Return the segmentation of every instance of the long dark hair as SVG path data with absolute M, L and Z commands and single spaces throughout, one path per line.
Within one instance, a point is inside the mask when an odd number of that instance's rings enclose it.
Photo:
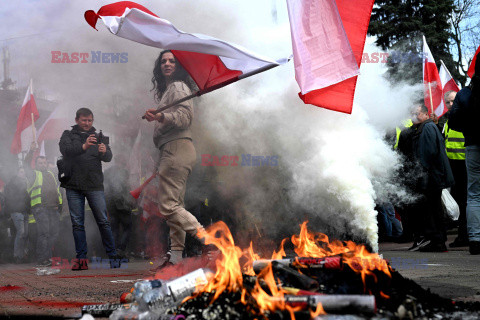
M 152 79 L 151 79 L 153 86 L 152 90 L 155 90 L 155 99 L 157 102 L 161 100 L 161 98 L 167 87 L 166 80 L 161 70 L 161 64 L 162 56 L 166 53 L 171 52 L 171 50 L 164 50 L 159 55 L 155 62 Z M 173 80 L 183 81 L 192 91 L 196 90 L 196 85 L 187 72 L 175 57 L 175 71 L 172 76 Z

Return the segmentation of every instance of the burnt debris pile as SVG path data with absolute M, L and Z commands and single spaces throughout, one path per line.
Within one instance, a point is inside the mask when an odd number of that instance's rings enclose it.
M 273 253 L 271 259 L 262 259 L 253 251 L 253 247 L 243 250 L 235 246 L 232 236 L 224 223 L 217 223 L 204 233 L 205 243 L 214 245 L 220 252 L 214 273 L 207 269 L 199 269 L 173 280 L 146 280 L 137 282 L 131 292 L 122 297 L 125 303 L 114 305 L 84 306 L 83 312 L 98 316 L 108 316 L 112 319 L 208 319 L 216 320 L 233 319 L 318 319 L 333 317 L 339 319 L 475 319 L 480 309 L 479 303 L 462 303 L 443 298 L 422 288 L 396 271 L 378 254 L 368 252 L 364 246 L 351 242 L 329 241 L 325 235 L 309 232 L 303 223 L 300 234 L 282 242 L 279 251 Z M 293 245 L 293 252 L 287 256 L 282 246 L 289 242 Z M 161 270 L 155 277 L 162 278 Z

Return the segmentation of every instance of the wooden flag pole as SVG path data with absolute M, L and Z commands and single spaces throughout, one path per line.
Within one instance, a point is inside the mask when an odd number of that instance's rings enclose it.
M 432 95 L 430 81 L 428 85 L 429 89 L 429 94 L 431 109 L 430 108 L 432 114 L 433 112 L 434 114 L 433 104 Z
M 247 73 L 241 75 L 235 78 L 226 80 L 226 81 L 203 90 L 199 90 L 195 92 L 190 95 L 175 101 L 171 103 L 152 112 L 154 115 L 172 107 L 178 104 L 193 98 L 204 94 L 221 88 L 235 82 L 260 73 L 271 69 L 279 66 L 281 64 L 271 64 L 266 66 L 265 66 Z M 146 119 L 145 114 L 141 119 Z M 291 59 L 289 57 L 288 61 Z

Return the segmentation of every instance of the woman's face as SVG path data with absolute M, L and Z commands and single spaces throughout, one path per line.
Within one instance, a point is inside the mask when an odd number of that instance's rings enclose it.
M 174 56 L 171 52 L 167 52 L 162 55 L 161 60 L 161 71 L 163 75 L 167 80 L 171 78 L 174 73 L 176 69 L 176 61 Z

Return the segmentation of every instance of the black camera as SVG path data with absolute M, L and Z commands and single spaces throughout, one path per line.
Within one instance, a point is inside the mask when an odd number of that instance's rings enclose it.
M 101 144 L 102 143 L 106 145 L 110 144 L 109 143 L 109 137 L 103 134 L 102 130 L 101 129 L 98 135 L 96 135 L 97 140 L 97 144 Z

